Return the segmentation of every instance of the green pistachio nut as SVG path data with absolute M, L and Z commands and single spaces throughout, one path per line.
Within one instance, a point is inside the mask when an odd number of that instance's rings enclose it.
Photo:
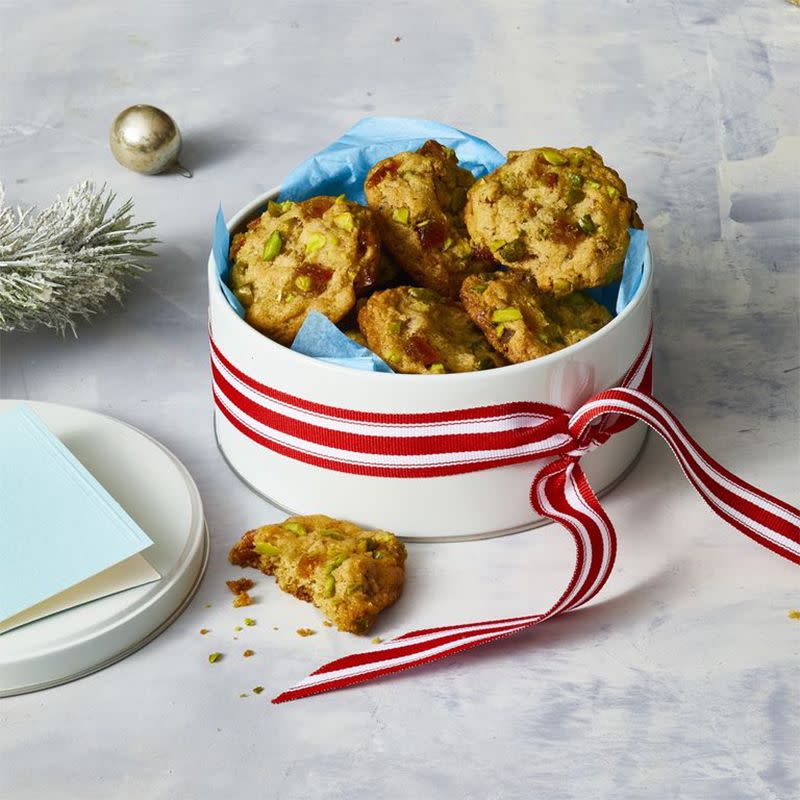
M 256 542 L 253 547 L 254 551 L 260 555 L 273 556 L 279 555 L 280 551 L 278 547 L 268 542 Z
M 619 191 L 616 187 L 609 184 L 605 186 L 606 193 L 607 193 L 610 199 L 615 200 L 619 195 Z
M 579 228 L 586 234 L 592 234 L 597 231 L 597 226 L 590 215 L 587 214 L 578 219 L 578 224 Z
M 515 307 L 509 307 L 495 310 L 492 315 L 492 323 L 501 323 L 510 322 L 522 319 L 521 311 Z
M 410 216 L 410 210 L 406 207 L 402 207 L 393 211 L 392 217 L 395 221 L 405 225 L 408 224 Z
M 403 328 L 403 322 L 400 320 L 393 320 L 388 323 L 387 328 L 390 333 L 395 335 L 400 334 Z
M 548 163 L 555 166 L 562 166 L 567 164 L 569 160 L 565 155 L 558 150 L 550 148 L 546 148 L 542 150 L 542 155 L 545 160 Z
M 526 248 L 523 239 L 520 237 L 502 246 L 499 250 L 500 257 L 506 261 L 515 262 L 524 258 L 526 254 Z
M 574 187 L 569 189 L 566 198 L 566 202 L 568 206 L 575 205 L 584 199 L 586 195 L 582 190 Z
M 323 595 L 326 597 L 334 597 L 336 589 L 336 584 L 335 579 L 333 575 L 328 575 L 325 580 L 323 588 Z
M 483 294 L 488 287 L 488 283 L 480 282 L 482 283 L 476 283 L 471 287 L 471 291 L 477 294 Z
M 584 182 L 584 177 L 577 173 L 568 173 L 567 178 L 572 187 L 577 188 L 581 188 Z
M 309 255 L 322 249 L 326 245 L 327 240 L 325 235 L 318 233 L 311 233 L 306 242 L 305 249 L 306 254 Z
M 335 225 L 341 229 L 350 232 L 354 229 L 354 224 L 353 215 L 349 212 L 345 212 L 335 216 L 333 220 Z
M 273 231 L 268 238 L 265 244 L 262 256 L 265 261 L 273 261 L 281 251 L 283 246 L 283 241 L 281 235 L 278 231 Z
M 295 278 L 294 283 L 298 290 L 303 292 L 307 292 L 311 289 L 312 285 L 312 280 L 310 276 L 306 275 L 302 275 Z
M 453 243 L 453 239 L 452 238 L 448 236 L 445 240 L 442 246 L 442 251 L 446 251 L 451 247 Z
M 445 374 L 446 372 L 445 366 L 441 363 L 434 363 L 429 367 L 428 371 L 433 374 Z
M 553 288 L 556 293 L 560 295 L 567 294 L 572 291 L 572 283 L 566 279 L 558 278 L 553 281 Z
M 287 522 L 282 525 L 282 528 L 289 531 L 294 533 L 299 536 L 306 535 L 307 531 L 305 527 L 301 523 L 295 522 Z

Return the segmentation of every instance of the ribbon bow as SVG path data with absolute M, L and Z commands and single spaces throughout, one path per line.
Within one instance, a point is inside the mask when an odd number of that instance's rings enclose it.
M 332 661 L 272 700 L 280 703 L 348 686 L 436 660 L 520 632 L 588 602 L 601 590 L 613 568 L 617 547 L 615 529 L 589 485 L 580 464 L 581 457 L 638 420 L 644 422 L 667 442 L 692 485 L 716 514 L 762 546 L 800 565 L 800 511 L 732 475 L 702 450 L 673 415 L 652 396 L 652 335 L 618 387 L 596 394 L 573 413 L 542 403 L 521 403 L 423 415 L 390 415 L 359 412 L 314 404 L 256 382 L 228 361 L 212 340 L 212 369 L 216 407 L 236 428 L 258 444 L 288 456 L 329 469 L 376 476 L 411 477 L 457 474 L 501 465 L 550 458 L 533 479 L 529 500 L 537 513 L 565 526 L 576 545 L 576 562 L 571 581 L 557 601 L 544 613 L 412 631 L 367 650 Z

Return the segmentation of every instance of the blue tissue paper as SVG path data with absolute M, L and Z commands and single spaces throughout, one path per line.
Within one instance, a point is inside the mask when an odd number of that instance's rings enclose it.
M 330 145 L 306 160 L 287 175 L 281 186 L 280 199 L 299 201 L 317 195 L 346 195 L 348 199 L 364 203 L 363 183 L 369 170 L 379 161 L 400 152 L 416 150 L 430 138 L 454 149 L 460 165 L 480 177 L 502 165 L 506 158 L 486 141 L 444 124 L 428 120 L 394 117 L 364 118 Z M 391 372 L 390 368 L 370 351 L 353 342 L 321 314 L 313 312 L 308 315 L 292 347 L 296 351 L 347 367 Z M 631 240 L 624 264 L 622 280 L 605 287 L 588 290 L 588 294 L 607 307 L 612 314 L 619 314 L 634 296 L 642 280 L 647 239 L 645 231 L 630 229 Z M 229 235 L 221 208 L 217 214 L 212 249 L 222 291 L 238 315 L 244 318 L 244 309 L 227 286 Z

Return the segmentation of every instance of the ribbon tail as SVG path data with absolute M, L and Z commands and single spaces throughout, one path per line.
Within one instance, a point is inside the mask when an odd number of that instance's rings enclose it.
M 607 414 L 627 416 L 644 422 L 664 439 L 675 455 L 684 473 L 706 503 L 722 519 L 761 545 L 796 564 L 800 564 L 800 510 L 774 497 L 741 479 L 723 467 L 701 448 L 672 413 L 652 396 L 633 389 L 615 388 L 598 394 L 575 413 L 570 421 L 570 429 L 576 438 L 582 437 L 595 419 Z
M 590 487 L 581 468 L 576 460 L 560 459 L 547 465 L 536 475 L 531 490 L 531 502 L 538 512 L 565 526 L 572 535 L 576 546 L 576 564 L 569 584 L 555 604 L 545 613 L 507 619 L 493 620 L 412 631 L 370 649 L 341 658 L 322 666 L 305 679 L 273 699 L 272 703 L 282 703 L 368 681 L 447 657 L 518 633 L 586 602 L 600 590 L 612 568 L 616 552 L 616 538 L 611 524 Z

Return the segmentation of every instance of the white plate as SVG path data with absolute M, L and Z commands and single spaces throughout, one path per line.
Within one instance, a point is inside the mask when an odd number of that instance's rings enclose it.
M 153 540 L 154 544 L 142 553 L 162 576 L 160 580 L 73 608 L 11 631 L 0 637 L 0 697 L 37 690 L 76 679 L 120 660 L 149 642 L 180 614 L 197 589 L 207 563 L 208 539 L 200 495 L 188 471 L 172 453 L 146 434 L 118 420 L 89 411 L 36 401 L 30 404 L 50 428 Z M 21 401 L 0 400 L 0 414 Z

